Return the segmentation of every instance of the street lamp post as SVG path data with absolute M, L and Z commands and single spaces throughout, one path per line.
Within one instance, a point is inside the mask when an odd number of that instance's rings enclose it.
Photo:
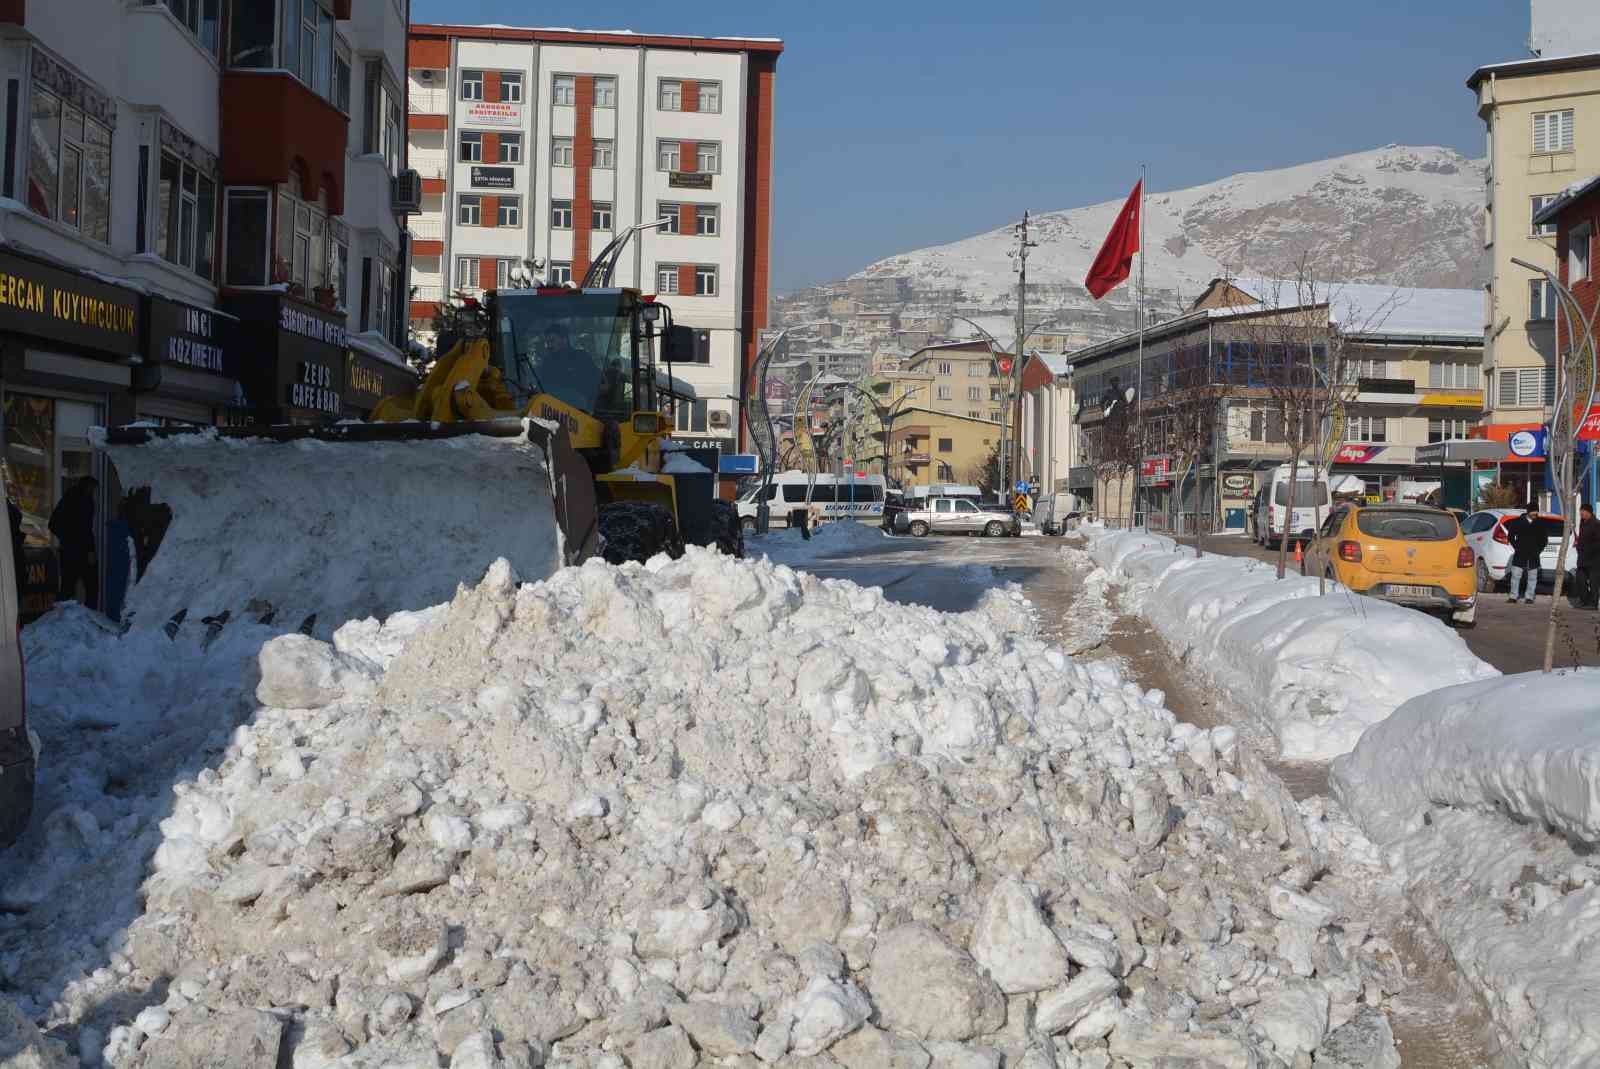
M 1004 387 L 1006 394 L 1002 399 L 1000 440 L 1011 445 L 1009 450 L 1002 444 L 1002 479 L 1005 484 L 1003 492 L 1021 479 L 1020 447 L 1020 426 L 1012 428 L 1018 440 L 1013 443 L 1007 433 L 1008 418 L 1012 413 L 1013 401 L 1020 402 L 1022 352 L 1028 340 L 1036 333 L 1045 328 L 1056 325 L 1060 321 L 1053 319 L 1043 321 L 1020 335 L 1013 359 L 1017 364 L 1013 369 L 1014 375 L 1005 376 Z M 968 317 L 952 313 L 952 317 L 966 323 L 980 333 L 989 345 L 992 360 L 999 344 L 993 335 L 975 321 Z M 1018 398 L 1011 397 L 1014 382 Z M 1015 417 L 1020 421 L 1020 403 Z

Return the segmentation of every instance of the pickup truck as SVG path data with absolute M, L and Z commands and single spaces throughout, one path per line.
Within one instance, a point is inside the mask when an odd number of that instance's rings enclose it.
M 1020 527 L 1016 516 L 1011 512 L 981 505 L 967 498 L 931 497 L 923 506 L 896 513 L 894 520 L 894 530 L 920 537 L 933 533 L 982 534 L 991 537 L 1019 534 Z

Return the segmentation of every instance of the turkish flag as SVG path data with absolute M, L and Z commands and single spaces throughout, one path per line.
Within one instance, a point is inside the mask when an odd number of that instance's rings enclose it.
M 1092 297 L 1098 300 L 1129 277 L 1133 255 L 1140 250 L 1140 216 L 1142 196 L 1142 178 L 1134 187 L 1105 240 L 1085 279 L 1085 286 Z

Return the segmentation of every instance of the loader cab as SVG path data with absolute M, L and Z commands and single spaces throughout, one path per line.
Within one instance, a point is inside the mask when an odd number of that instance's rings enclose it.
M 660 408 L 654 368 L 654 342 L 671 328 L 668 308 L 644 301 L 634 289 L 549 289 L 499 291 L 492 296 L 492 319 L 495 325 L 494 359 L 519 407 L 535 396 L 545 393 L 576 409 L 609 422 L 627 421 L 635 411 L 655 411 Z

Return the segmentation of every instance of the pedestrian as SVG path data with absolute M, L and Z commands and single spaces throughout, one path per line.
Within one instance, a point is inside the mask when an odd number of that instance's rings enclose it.
M 1576 573 L 1579 599 L 1582 606 L 1592 609 L 1600 608 L 1600 522 L 1592 505 L 1585 504 L 1580 507 L 1580 520 L 1576 538 L 1577 562 Z
M 1523 585 L 1523 599 L 1528 605 L 1534 602 L 1541 571 L 1541 556 L 1549 541 L 1548 533 L 1538 520 L 1532 506 L 1525 508 L 1522 516 L 1506 524 L 1506 533 L 1514 550 L 1509 570 L 1509 604 L 1518 601 L 1519 580 Z
M 98 609 L 98 577 L 95 535 L 95 499 L 98 483 L 91 475 L 80 479 L 60 500 L 51 514 L 48 527 L 60 543 L 60 577 L 59 598 L 64 601 L 76 599 L 80 580 L 84 588 L 82 604 L 91 609 Z

